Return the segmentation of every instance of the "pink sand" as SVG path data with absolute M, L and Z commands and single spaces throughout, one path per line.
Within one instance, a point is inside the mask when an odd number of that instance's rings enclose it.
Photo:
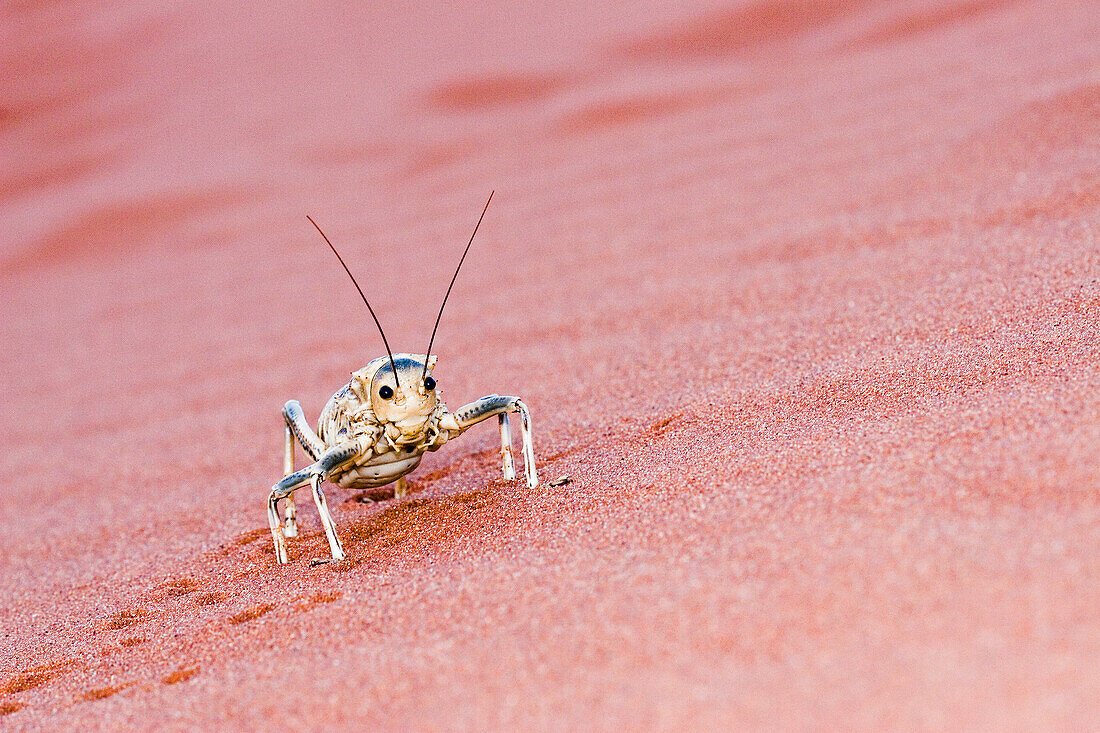
M 0 29 L 0 360 L 4 381 L 0 571 L 0 727 L 35 729 L 738 729 L 1097 729 L 1100 719 L 1100 14 L 1090 2 L 761 0 L 757 3 L 489 3 L 348 10 L 347 2 L 245 9 L 81 0 L 70 4 L 8 3 Z M 364 307 L 304 215 L 321 222 L 365 285 L 396 350 L 422 351 L 452 269 L 489 189 L 498 190 L 439 330 L 437 378 L 452 409 L 491 391 L 521 395 L 532 409 L 541 477 L 574 482 L 530 491 L 499 478 L 492 425 L 477 428 L 423 462 L 410 497 L 371 504 L 333 486 L 328 497 L 350 561 L 310 568 L 327 551 L 314 511 L 302 494 L 304 536 L 290 543 L 291 565 L 274 565 L 263 502 L 281 467 L 281 404 L 297 397 L 312 420 L 347 375 L 383 350 Z

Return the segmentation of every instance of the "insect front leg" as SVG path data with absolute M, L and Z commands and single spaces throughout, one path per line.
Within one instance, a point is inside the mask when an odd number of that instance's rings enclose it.
M 449 425 L 446 417 L 442 425 L 463 431 L 471 426 L 496 415 L 500 416 L 499 423 L 501 435 L 503 474 L 506 479 L 516 478 L 511 447 L 511 431 L 508 417 L 508 413 L 519 413 L 521 421 L 520 429 L 526 482 L 529 488 L 535 488 L 538 484 L 538 479 L 534 456 L 530 416 L 526 406 L 518 397 L 510 396 L 490 395 L 463 406 L 447 417 L 453 418 L 453 425 Z
M 321 483 L 345 464 L 355 458 L 358 448 L 357 443 L 345 443 L 325 451 L 317 462 L 305 469 L 288 475 L 272 488 L 268 501 L 268 517 L 274 543 L 277 562 L 283 564 L 288 562 L 284 530 L 281 525 L 278 509 L 278 501 L 289 497 L 294 490 L 309 484 L 330 546 L 333 560 L 343 560 L 345 555 L 335 531 L 334 524 L 321 488 Z
M 281 523 L 278 508 L 278 501 L 290 497 L 293 491 L 309 483 L 312 469 L 305 469 L 285 477 L 273 487 L 269 496 L 267 508 L 270 529 L 272 534 L 275 548 L 276 559 L 279 564 L 286 564 L 288 560 L 284 529 Z
M 321 474 L 314 474 L 311 478 L 312 493 L 323 525 L 330 548 L 333 561 L 343 560 L 346 556 L 335 531 L 334 523 L 328 509 L 325 497 L 320 487 L 323 479 Z

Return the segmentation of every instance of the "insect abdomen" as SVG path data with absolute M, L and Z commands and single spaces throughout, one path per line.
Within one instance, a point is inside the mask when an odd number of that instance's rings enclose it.
M 370 488 L 382 486 L 393 482 L 415 469 L 421 461 L 422 454 L 416 453 L 397 457 L 403 454 L 387 453 L 377 457 L 368 464 L 353 466 L 333 480 L 343 488 Z

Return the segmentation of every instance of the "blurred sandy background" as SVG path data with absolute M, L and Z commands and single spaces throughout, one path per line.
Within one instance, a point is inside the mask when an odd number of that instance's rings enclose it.
M 0 14 L 0 352 L 4 387 L 0 561 L 0 726 L 21 729 L 349 729 L 1094 729 L 1100 726 L 1100 244 L 1100 14 L 1093 3 L 1009 0 L 548 3 L 235 5 L 83 1 L 4 4 Z M 424 461 L 405 500 L 328 490 L 348 562 L 309 568 L 326 551 L 315 513 L 302 495 L 303 537 L 291 542 L 291 566 L 275 567 L 262 505 L 282 465 L 282 402 L 299 398 L 312 421 L 335 388 L 383 349 L 363 306 L 304 215 L 316 217 L 360 278 L 397 350 L 422 352 L 452 269 L 490 189 L 498 191 L 440 326 L 436 375 L 452 409 L 489 392 L 520 394 L 532 409 L 542 479 L 571 474 L 573 483 L 529 491 L 499 478 L 492 427 L 477 428 Z

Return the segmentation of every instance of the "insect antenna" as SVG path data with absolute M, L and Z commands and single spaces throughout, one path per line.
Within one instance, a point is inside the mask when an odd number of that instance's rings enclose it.
M 367 307 L 380 333 L 390 359 L 395 380 L 395 384 L 400 387 L 395 362 L 383 330 L 377 317 L 365 295 L 352 274 L 350 270 L 336 249 L 328 238 L 321 229 L 311 217 L 307 215 L 307 218 L 310 222 L 318 231 L 337 257 L 346 272 L 358 291 Z
M 458 273 L 472 244 L 474 238 L 495 191 L 494 189 L 490 194 L 461 258 L 447 290 L 439 311 L 430 339 L 428 349 L 425 355 L 424 369 L 422 373 L 422 380 L 426 374 L 427 366 L 435 336 L 449 295 L 457 278 Z

